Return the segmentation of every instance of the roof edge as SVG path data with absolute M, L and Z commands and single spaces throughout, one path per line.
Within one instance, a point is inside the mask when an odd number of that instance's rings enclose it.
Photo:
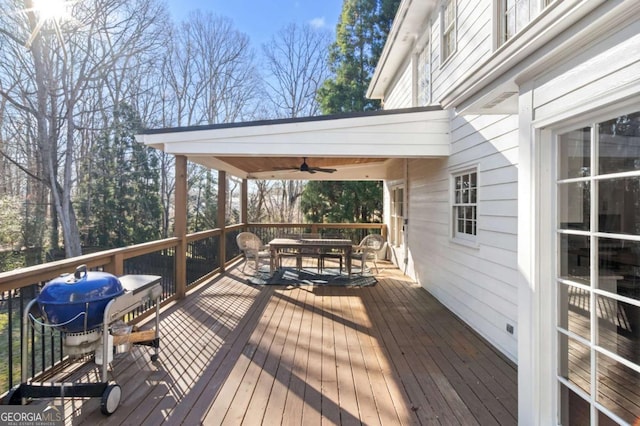
M 161 128 L 153 129 L 143 129 L 137 133 L 141 135 L 148 135 L 206 130 L 249 127 L 259 126 L 296 123 L 345 119 L 364 117 L 403 114 L 415 112 L 438 111 L 443 109 L 439 106 L 428 106 L 424 107 L 417 107 L 397 109 L 358 112 L 342 113 L 318 116 L 304 117 L 281 119 L 263 120 L 244 122 L 225 123 L 209 125 L 199 125 L 180 127 Z

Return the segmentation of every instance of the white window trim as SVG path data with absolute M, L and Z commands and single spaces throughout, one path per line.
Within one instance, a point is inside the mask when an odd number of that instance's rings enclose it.
M 416 97 L 418 106 L 427 106 L 431 104 L 432 100 L 432 90 L 431 53 L 430 44 L 428 43 L 418 51 L 418 63 L 416 79 L 417 79 L 417 90 Z M 424 74 L 428 74 L 426 88 L 421 86 L 421 82 L 424 77 Z M 425 101 L 421 103 L 421 97 Z M 426 67 L 423 65 L 426 63 Z
M 450 61 L 453 56 L 457 53 L 458 47 L 457 32 L 458 28 L 458 9 L 457 0 L 447 0 L 442 3 L 440 11 L 440 67 L 442 67 Z M 451 32 L 455 44 L 453 49 L 445 59 L 445 42 L 444 44 L 446 28 L 444 27 L 445 23 L 445 9 L 448 4 L 452 4 L 453 9 L 453 21 L 451 24 L 452 29 Z
M 463 168 L 452 170 L 450 172 L 450 204 L 449 208 L 450 226 L 450 241 L 472 248 L 479 248 L 478 238 L 479 230 L 480 190 L 480 176 L 479 167 L 476 163 L 475 165 L 470 165 Z M 476 213 L 475 218 L 476 222 L 475 227 L 475 235 L 457 232 L 457 220 L 455 215 L 456 209 L 455 195 L 456 191 L 455 183 L 458 176 L 472 173 L 476 173 L 476 200 L 475 205 Z
M 556 334 L 557 314 L 557 301 L 555 285 L 550 286 L 557 275 L 555 254 L 556 236 L 551 230 L 556 230 L 556 183 L 549 167 L 555 160 L 555 142 L 558 135 L 593 122 L 601 121 L 603 117 L 625 115 L 631 106 L 636 108 L 640 99 L 637 95 L 627 99 L 616 92 L 606 99 L 598 98 L 589 103 L 590 108 L 569 108 L 561 114 L 538 120 L 532 120 L 532 84 L 528 83 L 522 88 L 521 99 L 521 127 L 531 128 L 530 137 L 520 141 L 518 184 L 519 211 L 518 220 L 518 266 L 520 273 L 518 300 L 518 383 L 519 417 L 530 419 L 532 424 L 556 424 L 559 411 L 557 378 L 558 366 L 558 350 Z
M 390 220 L 392 224 L 391 234 L 389 240 L 390 244 L 394 247 L 401 247 L 404 242 L 403 239 L 404 237 L 403 232 L 404 222 L 406 215 L 406 188 L 404 184 L 398 184 L 390 187 L 390 200 L 391 198 L 390 207 Z M 397 204 L 396 199 L 396 191 L 402 190 L 402 215 L 398 216 L 396 213 L 396 208 Z
M 412 57 L 412 103 L 414 107 L 430 105 L 432 101 L 432 86 L 433 62 L 431 44 L 431 25 L 427 24 L 423 31 L 423 34 L 415 45 Z M 421 67 L 421 56 L 426 50 L 429 77 L 428 92 L 426 96 L 426 105 L 420 105 L 420 83 L 421 75 L 420 71 Z
M 494 38 L 494 50 L 496 50 L 507 44 L 512 40 L 518 37 L 519 34 L 525 31 L 531 26 L 533 22 L 537 21 L 542 14 L 546 12 L 550 5 L 559 1 L 557 0 L 529 0 L 530 4 L 536 1 L 538 9 L 535 16 L 531 16 L 528 22 L 518 30 L 508 39 L 506 39 L 506 24 L 505 20 L 506 4 L 507 0 L 494 0 L 494 13 L 495 25 L 493 26 L 495 31 Z

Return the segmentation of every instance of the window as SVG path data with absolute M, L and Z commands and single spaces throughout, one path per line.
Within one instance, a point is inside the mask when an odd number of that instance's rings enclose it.
M 453 176 L 454 195 L 453 206 L 453 238 L 460 239 L 471 241 L 475 241 L 475 237 L 477 233 L 477 170 L 473 169 Z
M 500 8 L 499 7 L 500 15 L 499 19 L 500 37 L 499 44 L 502 45 L 520 31 L 548 5 L 555 0 L 499 0 Z
M 557 140 L 556 187 L 557 199 L 556 252 L 557 338 L 557 378 L 560 389 L 559 424 L 633 424 L 640 416 L 640 389 L 637 385 L 640 372 L 640 249 L 640 136 L 640 111 L 561 134 Z
M 442 64 L 455 52 L 456 48 L 456 0 L 449 0 L 443 5 L 441 30 L 442 36 Z
M 426 106 L 430 104 L 430 80 L 431 76 L 430 61 L 430 53 L 429 44 L 427 44 L 421 51 L 418 56 L 417 83 L 417 91 L 418 89 L 417 98 L 418 106 Z
M 403 235 L 404 213 L 404 187 L 397 187 L 392 190 L 391 199 L 391 243 L 396 246 L 399 246 L 403 244 Z

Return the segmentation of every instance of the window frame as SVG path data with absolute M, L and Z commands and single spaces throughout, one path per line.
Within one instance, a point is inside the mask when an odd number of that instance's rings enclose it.
M 478 167 L 474 166 L 460 170 L 451 173 L 451 229 L 451 237 L 453 241 L 475 246 L 477 244 L 478 226 L 479 184 L 479 176 Z M 466 200 L 463 200 L 464 196 L 463 192 L 464 188 L 459 188 L 457 184 L 459 178 L 463 184 L 465 175 L 470 183 Z M 462 231 L 459 230 L 459 219 L 461 219 L 465 229 Z M 471 232 L 466 232 L 466 227 L 471 225 Z M 463 211 L 462 218 L 459 216 L 461 208 Z M 471 185 L 472 181 L 476 185 Z M 461 196 L 457 197 L 460 192 Z M 467 214 L 471 211 L 471 215 Z
M 553 3 L 563 1 L 561 0 L 527 0 L 529 17 L 527 21 L 518 25 L 517 16 L 514 18 L 515 22 L 514 33 L 509 35 L 507 33 L 508 24 L 507 11 L 508 3 L 511 1 L 515 4 L 511 9 L 515 9 L 517 5 L 516 0 L 496 0 L 495 18 L 496 20 L 496 49 L 506 44 L 520 33 L 546 9 L 550 5 Z
M 405 185 L 397 185 L 391 188 L 391 208 L 390 210 L 391 222 L 390 243 L 395 247 L 399 247 L 403 245 L 404 241 L 404 229 L 403 231 L 405 214 Z
M 429 40 L 422 47 L 422 48 L 418 50 L 417 55 L 416 84 L 416 100 L 417 106 L 427 106 L 431 104 L 431 50 Z
M 440 25 L 441 55 L 441 66 L 445 64 L 449 59 L 453 57 L 457 50 L 457 0 L 447 0 L 442 3 L 440 18 Z M 447 16 L 451 15 L 451 22 L 447 22 Z M 450 14 L 446 14 L 450 6 L 452 9 Z M 451 40 L 452 43 L 446 42 L 444 42 Z M 451 47 L 450 44 L 454 44 Z

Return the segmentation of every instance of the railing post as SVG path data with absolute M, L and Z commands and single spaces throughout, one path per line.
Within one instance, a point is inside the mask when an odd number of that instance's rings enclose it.
M 185 297 L 186 293 L 187 269 L 187 238 L 187 157 L 178 154 L 175 158 L 176 169 L 175 178 L 175 200 L 174 235 L 179 238 L 176 249 L 176 263 L 175 267 L 176 281 L 176 297 L 180 299 Z
M 105 271 L 114 275 L 119 276 L 124 274 L 124 257 L 122 253 L 118 253 L 113 255 L 109 264 L 104 267 Z
M 220 271 L 225 272 L 226 254 L 226 206 L 227 192 L 226 171 L 218 171 L 218 196 L 217 219 L 217 226 L 221 229 L 219 247 Z
M 242 179 L 241 190 L 241 211 L 240 222 L 246 225 L 248 222 L 248 179 Z

